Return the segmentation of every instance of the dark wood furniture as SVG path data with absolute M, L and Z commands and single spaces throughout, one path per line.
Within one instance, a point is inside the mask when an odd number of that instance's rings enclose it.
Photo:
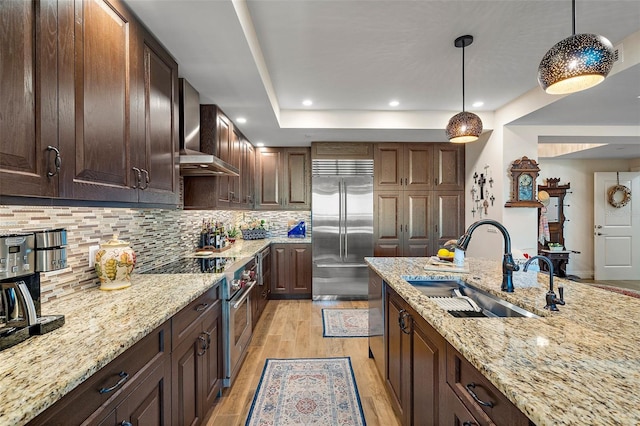
M 200 106 L 200 128 L 201 148 L 203 152 L 212 153 L 222 160 L 238 168 L 241 176 L 184 176 L 184 209 L 253 209 L 255 200 L 255 148 L 244 136 L 239 129 L 218 106 L 207 104 Z
M 311 155 L 312 159 L 373 159 L 374 156 L 372 143 L 356 142 L 312 142 L 311 147 Z
M 219 295 L 219 286 L 216 286 L 192 302 L 172 318 L 173 344 L 173 350 L 171 355 L 172 373 L 172 389 L 171 393 L 172 411 L 172 424 L 187 425 L 199 424 L 212 406 L 222 386 L 223 372 L 223 354 L 221 301 Z
M 2 57 L 10 62 L 4 66 L 12 71 L 2 78 L 2 93 L 6 98 L 0 107 L 1 122 L 3 138 L 0 142 L 0 195 L 60 198 L 75 200 L 155 204 L 174 206 L 178 204 L 177 129 L 178 99 L 177 95 L 178 65 L 120 0 L 99 0 L 88 2 L 29 1 L 8 3 L 3 8 L 3 25 L 9 25 L 1 34 Z
M 271 294 L 270 298 L 275 299 L 298 298 L 311 298 L 312 288 L 312 248 L 310 243 L 282 243 L 282 244 L 271 244 L 272 266 L 272 271 Z
M 451 239 L 456 239 L 464 232 L 464 149 L 459 145 L 432 143 L 412 144 L 394 143 L 381 143 L 375 145 L 374 154 L 374 256 L 430 256 L 436 254 L 438 248 Z
M 566 249 L 562 251 L 551 251 L 548 242 L 557 243 L 564 247 L 565 241 L 563 230 L 566 219 L 564 211 L 565 197 L 570 188 L 570 183 L 563 185 L 559 185 L 560 178 L 549 178 L 546 185 L 537 185 L 538 193 L 545 190 L 549 195 L 549 202 L 547 207 L 546 205 L 550 240 L 543 245 L 538 242 L 538 254 L 545 256 L 552 262 L 554 269 L 554 275 L 561 277 L 566 277 L 566 267 L 569 261 L 571 251 Z M 548 271 L 547 263 L 539 262 L 541 270 Z M 542 209 L 538 209 L 538 222 L 542 213 Z
M 256 327 L 258 321 L 262 314 L 271 295 L 271 287 L 272 277 L 271 273 L 272 269 L 272 265 L 271 246 L 269 246 L 261 250 L 260 255 L 262 258 L 262 271 L 261 271 L 263 279 L 262 285 L 256 285 L 252 291 L 251 304 L 252 302 L 252 329 Z
M 505 207 L 539 207 L 542 205 L 536 200 L 537 195 L 535 191 L 535 183 L 540 170 L 536 161 L 525 156 L 521 158 L 514 160 L 511 165 L 509 171 L 511 175 L 511 192 L 510 199 L 505 203 Z
M 376 365 L 384 378 L 395 411 L 404 425 L 498 425 L 531 426 L 529 419 L 521 412 L 457 351 L 400 296 L 379 278 L 372 277 L 370 283 L 379 281 L 384 290 L 385 300 L 384 333 L 383 340 L 385 361 L 381 363 L 376 360 Z M 370 355 L 377 356 L 376 350 L 370 347 Z
M 311 171 L 310 148 L 261 148 L 256 151 L 256 199 L 255 208 L 267 210 L 309 210 L 311 203 Z
M 65 426 L 84 423 L 91 424 L 118 424 L 123 421 L 135 424 L 171 424 L 171 324 L 169 320 L 104 367 L 30 422 L 29 425 Z

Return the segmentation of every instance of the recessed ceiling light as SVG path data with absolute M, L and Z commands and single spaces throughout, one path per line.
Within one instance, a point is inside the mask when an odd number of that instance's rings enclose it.
M 312 100 L 308 99 L 304 100 L 303 100 L 302 104 L 305 106 L 311 106 L 313 104 Z
M 394 107 L 400 106 L 399 105 L 399 101 L 395 100 L 393 100 L 389 102 L 389 106 Z
M 484 105 L 484 102 L 482 101 L 477 101 L 473 103 L 472 106 L 476 108 L 479 107 L 480 107 Z
M 236 121 L 241 124 L 243 124 L 247 122 L 247 119 L 243 117 L 238 117 Z
M 264 145 L 264 143 L 262 142 L 257 142 L 256 145 L 258 147 L 263 147 Z

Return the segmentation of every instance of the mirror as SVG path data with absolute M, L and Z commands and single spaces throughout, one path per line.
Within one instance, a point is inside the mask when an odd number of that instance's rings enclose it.
M 560 218 L 560 212 L 559 197 L 555 196 L 549 198 L 549 204 L 547 207 L 547 219 L 549 223 L 555 223 L 559 222 Z

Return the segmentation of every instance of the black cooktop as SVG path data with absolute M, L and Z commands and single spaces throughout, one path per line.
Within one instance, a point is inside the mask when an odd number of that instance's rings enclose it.
M 224 272 L 225 266 L 234 262 L 235 258 L 223 257 L 225 258 L 186 258 L 155 267 L 145 271 L 137 272 L 141 274 L 170 274 L 193 273 L 220 273 Z

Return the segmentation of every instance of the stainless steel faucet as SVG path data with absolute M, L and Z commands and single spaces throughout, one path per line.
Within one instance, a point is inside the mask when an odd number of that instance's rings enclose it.
M 544 256 L 537 255 L 528 259 L 524 265 L 523 271 L 527 272 L 529 264 L 535 259 L 539 259 L 544 261 L 547 265 L 549 270 L 549 290 L 546 294 L 545 298 L 546 300 L 546 304 L 545 309 L 548 309 L 552 311 L 559 311 L 556 304 L 565 305 L 565 302 L 563 298 L 563 286 L 558 284 L 559 300 L 556 296 L 553 290 L 553 278 L 554 274 L 553 265 L 550 259 Z
M 510 237 L 505 227 L 500 223 L 494 220 L 489 219 L 485 219 L 476 222 L 469 226 L 466 232 L 459 239 L 456 246 L 465 252 L 471 239 L 471 236 L 474 230 L 478 227 L 485 224 L 494 226 L 502 233 L 504 240 L 504 253 L 502 265 L 502 269 L 503 277 L 501 286 L 501 290 L 507 292 L 514 292 L 512 273 L 519 270 L 519 266 L 514 261 L 511 252 L 511 246 Z

